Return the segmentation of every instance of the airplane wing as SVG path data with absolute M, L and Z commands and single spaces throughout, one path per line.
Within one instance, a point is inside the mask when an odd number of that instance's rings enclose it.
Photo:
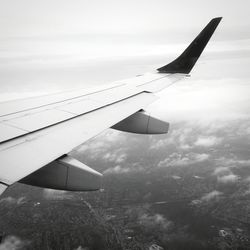
M 139 133 L 166 133 L 168 129 L 168 123 L 159 120 L 143 111 L 148 105 L 158 98 L 153 94 L 184 78 L 190 72 L 222 18 L 214 18 L 208 24 L 180 56 L 172 62 L 160 68 L 155 72 L 142 75 L 129 79 L 122 80 L 98 89 L 69 91 L 55 94 L 0 103 L 0 184 L 0 189 L 4 190 L 8 186 L 16 182 L 58 189 L 73 190 L 96 190 L 100 188 L 100 180 L 101 174 L 67 155 L 73 149 L 108 128 L 113 128 L 125 131 Z

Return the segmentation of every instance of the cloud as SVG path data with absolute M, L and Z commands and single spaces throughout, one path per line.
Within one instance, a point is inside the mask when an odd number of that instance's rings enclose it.
M 202 203 L 202 201 L 198 199 L 194 200 L 192 200 L 190 204 L 193 205 L 198 205 Z
M 203 179 L 205 178 L 197 175 L 192 176 L 196 179 Z
M 219 176 L 227 174 L 230 174 L 231 172 L 231 170 L 227 167 L 218 167 L 214 170 L 213 175 Z
M 106 169 L 106 170 L 102 173 L 107 175 L 112 174 L 120 174 L 127 173 L 133 170 L 130 170 L 132 169 L 126 167 L 122 167 L 119 165 L 117 165 L 117 166 Z
M 246 177 L 248 178 L 245 178 L 245 182 L 246 182 L 250 183 L 250 176 Z
M 158 164 L 158 167 L 175 166 L 184 166 L 193 164 L 203 162 L 209 159 L 209 155 L 204 153 L 198 154 L 200 153 L 191 153 L 193 152 L 185 154 L 184 153 L 184 157 L 182 154 L 174 153 L 162 161 L 161 160 Z
M 239 180 L 239 176 L 236 175 L 232 173 L 233 174 L 226 175 L 219 177 L 217 177 L 218 182 L 225 184 L 230 183 L 234 183 L 238 181 Z
M 208 193 L 202 196 L 200 200 L 203 202 L 208 202 L 216 200 L 216 201 L 220 198 L 223 193 L 216 190 L 213 191 Z
M 210 136 L 208 137 L 199 137 L 194 143 L 195 146 L 207 147 L 211 147 L 219 144 L 220 142 L 221 144 L 222 139 L 220 138 L 218 138 L 214 136 Z
M 250 160 L 236 160 L 236 164 L 242 166 L 250 166 Z
M 73 195 L 67 191 L 58 190 L 48 189 L 44 189 L 43 191 L 43 195 L 45 199 L 52 200 L 57 200 L 72 199 L 73 197 Z
M 208 158 L 209 160 L 209 155 L 205 153 L 201 153 L 203 154 L 194 154 L 192 155 L 195 162 L 202 162 L 207 160 Z
M 7 237 L 6 237 L 0 245 L 0 250 L 17 250 L 21 249 L 29 243 L 28 241 L 23 241 L 19 238 L 15 236 L 9 236 Z
M 169 145 L 172 145 L 179 148 L 183 150 L 187 150 L 193 148 L 191 147 L 193 146 L 189 145 L 189 141 L 192 136 L 193 129 L 192 126 L 185 127 L 179 128 L 174 128 L 174 125 L 173 127 L 168 134 L 164 139 L 160 139 L 152 140 L 151 144 L 150 149 L 154 150 L 158 150 L 165 147 Z
M 120 163 L 126 160 L 126 154 L 124 151 L 126 148 L 123 146 L 126 145 L 123 141 L 127 138 L 125 134 L 121 132 L 114 130 L 109 129 L 101 134 L 80 146 L 74 150 L 73 154 L 80 155 L 83 153 L 88 154 L 88 158 L 95 159 L 103 158 L 105 160 Z
M 250 166 L 250 160 L 248 159 L 239 159 L 236 157 L 235 156 L 231 158 L 227 158 L 223 156 L 224 157 L 221 157 L 215 160 L 216 161 L 216 165 L 220 165 L 225 167 L 232 168 L 243 167 Z
M 191 203 L 191 205 L 198 205 L 203 203 L 207 203 L 213 201 L 218 201 L 221 197 L 223 194 L 222 192 L 215 190 L 213 191 L 212 191 L 203 195 L 200 199 L 193 200 Z
M 162 148 L 166 147 L 167 143 L 168 145 L 169 139 L 159 139 L 161 140 L 156 140 L 156 142 L 152 140 L 152 142 L 150 146 L 150 149 L 153 150 L 158 150 Z
M 145 213 L 140 216 L 139 216 L 138 220 L 140 224 L 146 227 L 154 227 L 156 226 L 166 230 L 167 229 L 172 225 L 172 222 L 168 220 L 162 215 L 157 213 L 158 214 L 150 215 L 146 213 Z
M 247 120 L 241 123 L 237 126 L 236 136 L 249 136 L 250 134 L 250 120 Z
M 248 187 L 248 189 L 242 194 L 245 195 L 249 195 L 250 193 L 250 187 Z
M 248 176 L 248 177 L 244 179 L 244 181 L 247 185 L 246 186 L 247 188 L 245 192 L 244 191 L 244 195 L 249 195 L 250 193 L 250 176 Z
M 127 154 L 125 152 L 121 152 L 124 150 L 119 149 L 114 152 L 107 152 L 103 157 L 103 159 L 110 162 L 114 162 L 118 164 L 122 163 L 123 162 L 127 159 Z
M 220 79 L 214 77 L 209 79 L 206 75 L 204 71 L 203 79 L 190 79 L 180 83 L 173 88 L 169 88 L 159 93 L 161 99 L 150 106 L 150 111 L 157 111 L 157 116 L 168 117 L 169 122 L 178 121 L 201 121 L 204 125 L 213 122 L 223 122 L 232 121 L 236 119 L 249 119 L 249 103 L 250 99 L 249 95 L 250 87 L 248 83 L 248 78 L 243 79 L 238 76 L 227 78 L 220 77 Z M 169 108 L 166 110 L 166 106 Z
M 10 196 L 3 198 L 0 200 L 0 203 L 2 203 L 10 205 L 20 205 L 25 203 L 26 202 L 26 198 L 24 197 L 15 198 Z
M 80 246 L 75 249 L 73 250 L 89 250 L 89 248 L 88 247 L 84 247 Z
M 178 180 L 182 178 L 182 177 L 175 175 L 173 175 L 172 178 L 176 180 Z
M 217 177 L 217 181 L 220 183 L 225 184 L 234 183 L 238 181 L 240 177 L 234 174 L 229 167 L 217 167 L 213 172 L 212 176 L 213 175 L 215 175 Z
M 137 172 L 144 171 L 146 168 L 141 165 L 140 162 L 135 162 L 131 164 L 126 164 L 126 167 L 118 164 L 118 165 L 109 168 L 104 171 L 103 174 L 122 174 L 132 172 Z
M 126 140 L 126 133 L 116 130 L 112 129 L 105 131 L 103 135 L 104 136 L 106 141 L 110 143 L 114 143 L 112 144 L 119 142 L 119 143 L 123 143 L 124 140 Z

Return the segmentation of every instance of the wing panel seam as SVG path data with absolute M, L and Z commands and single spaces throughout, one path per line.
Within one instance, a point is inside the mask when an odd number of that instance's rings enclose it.
M 47 128 L 53 127 L 54 126 L 65 122 L 76 118 L 90 113 L 101 109 L 115 104 L 131 98 L 135 96 L 140 95 L 140 94 L 145 93 L 149 94 L 149 93 L 145 91 L 142 91 L 140 92 L 125 98 L 119 100 L 94 109 L 78 115 L 75 115 L 75 116 L 52 124 L 38 129 L 33 131 L 28 131 L 28 133 L 17 136 L 10 139 L 5 140 L 0 142 L 0 146 L 1 145 L 14 139 L 20 138 L 25 136 L 33 134 Z M 150 94 L 152 94 L 151 92 Z

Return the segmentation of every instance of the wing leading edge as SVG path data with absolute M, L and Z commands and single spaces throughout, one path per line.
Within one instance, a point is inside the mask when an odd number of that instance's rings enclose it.
M 60 93 L 59 95 L 42 97 L 4 103 L 0 103 L 0 161 L 1 165 L 0 180 L 0 184 L 5 187 L 23 179 L 27 176 L 56 160 L 68 153 L 73 149 L 106 129 L 114 126 L 122 121 L 122 127 L 125 131 L 124 127 L 131 119 L 131 115 L 145 108 L 151 103 L 157 99 L 153 93 L 163 89 L 186 76 L 191 70 L 195 64 L 222 18 L 214 18 L 208 24 L 180 56 L 172 62 L 160 68 L 154 73 L 148 73 L 137 77 L 116 82 L 109 87 L 93 92 L 80 91 L 65 93 Z M 147 115 L 138 115 L 133 117 L 133 121 L 138 130 L 141 120 L 137 122 L 136 117 L 143 117 L 144 121 L 143 124 L 147 127 Z M 131 123 L 130 127 L 127 131 L 131 131 Z M 163 131 L 168 131 L 164 127 Z

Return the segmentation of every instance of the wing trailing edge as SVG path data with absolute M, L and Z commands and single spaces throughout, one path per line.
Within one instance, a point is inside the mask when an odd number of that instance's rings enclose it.
M 221 17 L 216 17 L 218 18 L 213 18 L 191 43 L 180 56 L 170 63 L 162 67 L 157 69 L 159 73 L 181 73 L 188 74 L 192 69 L 209 41 L 221 20 L 223 18 Z

